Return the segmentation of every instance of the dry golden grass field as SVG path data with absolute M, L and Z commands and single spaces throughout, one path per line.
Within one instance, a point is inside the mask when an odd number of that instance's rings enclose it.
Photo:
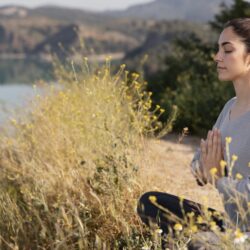
M 159 117 L 166 111 L 158 105 L 152 107 L 151 93 L 144 90 L 146 82 L 140 81 L 139 74 L 126 72 L 123 64 L 120 69 L 113 77 L 110 71 L 110 60 L 106 61 L 106 66 L 92 74 L 84 57 L 85 66 L 71 64 L 71 70 L 60 65 L 55 69 L 61 88 L 40 83 L 47 91 L 45 96 L 38 95 L 31 103 L 32 111 L 24 113 L 21 118 L 14 117 L 4 126 L 0 140 L 0 166 L 1 170 L 0 183 L 0 249 L 77 249 L 81 250 L 90 249 L 152 249 L 156 250 L 161 249 L 161 238 L 158 229 L 148 230 L 135 212 L 140 195 L 148 191 L 160 191 L 177 195 L 223 212 L 222 199 L 213 185 L 199 186 L 192 174 L 190 164 L 195 151 L 199 145 L 200 139 L 186 133 L 179 134 L 167 133 L 173 126 L 159 122 Z M 174 226 L 179 239 L 174 239 L 177 249 L 186 249 L 187 242 L 191 239 L 189 234 L 197 231 L 192 218 L 186 230 L 178 223 Z M 222 236 L 211 221 L 206 221 L 221 238 L 221 249 L 235 250 L 232 240 L 232 235 L 241 243 L 245 241 L 245 236 L 239 230 L 235 234 L 232 230 Z M 157 203 L 155 197 L 149 197 L 151 202 Z M 197 218 L 197 224 L 202 223 Z

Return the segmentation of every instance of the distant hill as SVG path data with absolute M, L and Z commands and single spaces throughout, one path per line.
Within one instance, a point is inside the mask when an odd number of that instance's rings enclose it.
M 46 17 L 52 19 L 69 22 L 79 22 L 87 24 L 95 24 L 99 23 L 99 26 L 103 22 L 109 21 L 115 19 L 105 14 L 90 11 L 86 11 L 81 9 L 52 6 L 47 5 L 49 6 L 44 6 L 32 9 L 29 10 L 28 15 L 31 16 L 39 16 Z
M 62 44 L 64 49 L 72 53 L 72 49 L 76 49 L 80 54 L 80 41 L 83 41 L 84 51 L 85 55 L 92 53 L 100 54 L 105 53 L 110 53 L 125 52 L 139 45 L 141 41 L 146 34 L 137 39 L 136 29 L 142 27 L 146 31 L 147 27 L 140 21 L 136 22 L 136 27 L 128 20 L 123 20 L 114 22 L 112 17 L 104 16 L 100 14 L 74 9 L 63 8 L 54 6 L 47 6 L 31 9 L 20 6 L 8 6 L 0 7 L 0 58 L 24 54 L 34 56 L 49 53 L 50 51 L 57 52 L 61 51 L 58 44 Z
M 115 17 L 138 18 L 146 19 L 163 20 L 185 20 L 199 22 L 206 22 L 212 19 L 214 15 L 220 10 L 220 5 L 223 1 L 228 6 L 232 4 L 233 0 L 155 0 L 149 3 L 136 5 L 128 8 L 129 9 L 118 11 L 108 11 L 104 13 L 109 16 Z
M 138 63 L 136 58 L 140 58 L 146 53 L 156 58 L 163 56 L 170 50 L 169 45 L 174 37 L 185 35 L 190 32 L 200 33 L 199 37 L 205 38 L 208 34 L 211 39 L 213 36 L 212 31 L 208 31 L 200 20 L 204 20 L 212 17 L 219 7 L 220 0 L 155 0 L 150 3 L 133 6 L 123 11 L 104 12 L 100 13 L 71 8 L 52 6 L 45 6 L 32 9 L 20 6 L 11 5 L 0 7 L 0 57 L 5 58 L 9 56 L 24 55 L 40 56 L 47 55 L 50 51 L 60 53 L 62 47 L 66 50 L 67 54 L 78 53 L 83 53 L 80 47 L 80 42 L 83 41 L 84 53 L 86 55 L 113 53 L 126 54 L 125 60 Z M 233 0 L 224 0 L 228 3 Z
M 7 5 L 0 8 L 0 19 L 6 19 L 34 17 L 45 17 L 53 20 L 57 20 L 63 22 L 78 22 L 88 24 L 96 24 L 99 22 L 100 25 L 103 22 L 112 20 L 115 18 L 109 16 L 105 14 L 95 12 L 87 11 L 80 9 L 63 7 L 48 5 L 31 9 L 23 6 L 13 5 Z
M 22 18 L 27 16 L 29 9 L 25 7 L 21 6 L 7 5 L 3 7 L 0 7 L 0 18 L 18 18 L 16 17 Z
M 117 19 L 125 18 L 163 20 L 185 20 L 199 22 L 205 22 L 212 19 L 215 14 L 220 10 L 220 4 L 223 3 L 229 6 L 234 0 L 163 0 L 153 0 L 155 1 L 143 4 L 134 5 L 124 10 L 114 11 L 108 11 L 98 12 L 90 11 L 74 8 L 70 8 L 48 5 L 32 9 L 21 6 L 11 5 L 0 7 L 0 18 L 8 18 L 39 17 L 46 17 L 50 19 L 58 20 L 64 22 L 79 22 L 87 24 L 95 24 L 101 26 L 107 22 L 112 22 L 117 21 Z
M 192 34 L 201 40 L 201 42 L 207 43 L 216 42 L 218 34 L 215 33 L 208 24 L 190 22 L 188 21 L 180 21 L 159 21 L 152 27 L 144 41 L 144 42 L 134 49 L 129 51 L 123 59 L 123 61 L 127 66 L 129 70 L 135 70 L 140 71 L 142 68 L 141 60 L 142 61 L 145 55 L 147 55 L 148 59 L 143 65 L 144 72 L 147 77 L 151 75 L 156 73 L 159 69 L 163 69 L 165 66 L 165 59 L 167 55 L 169 55 L 175 51 L 175 49 L 172 45 L 173 41 L 178 38 L 180 39 L 184 39 L 188 37 Z

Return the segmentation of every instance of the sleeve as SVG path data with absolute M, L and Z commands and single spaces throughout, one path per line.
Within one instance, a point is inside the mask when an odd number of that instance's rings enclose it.
M 200 147 L 198 147 L 195 152 L 193 158 L 191 162 L 191 171 L 196 180 L 196 181 L 199 186 L 203 186 L 207 184 L 206 180 L 202 179 L 200 174 L 202 171 L 202 166 L 200 161 L 200 157 L 201 151 Z M 228 101 L 223 108 L 216 121 L 212 128 L 212 129 L 217 128 L 219 128 L 224 116 L 225 110 L 229 101 Z
M 240 180 L 233 179 L 232 177 L 223 177 L 217 180 L 215 184 L 217 189 L 223 196 L 224 207 L 230 218 L 234 224 L 238 223 L 245 230 L 244 228 L 250 228 L 250 215 L 248 211 L 249 210 L 250 194 L 250 174 L 249 176 Z
M 230 198 L 228 196 L 232 194 L 232 192 L 237 191 L 237 192 L 242 194 L 242 195 L 246 196 L 247 200 L 250 201 L 250 176 L 246 177 L 241 180 L 232 179 L 234 178 L 228 176 L 227 177 L 223 177 L 217 180 L 216 185 L 216 187 L 220 193 L 224 194 L 225 199 L 226 198 Z

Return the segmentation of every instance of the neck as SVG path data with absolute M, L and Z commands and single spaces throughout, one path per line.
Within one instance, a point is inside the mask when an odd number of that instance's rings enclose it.
M 236 101 L 236 105 L 240 108 L 250 108 L 250 76 L 246 76 L 248 77 L 238 79 L 234 81 L 233 82 L 234 87 L 237 99 Z

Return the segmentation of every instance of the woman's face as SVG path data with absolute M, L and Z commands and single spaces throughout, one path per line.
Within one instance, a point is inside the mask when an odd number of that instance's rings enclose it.
M 241 40 L 242 38 L 237 35 L 233 30 L 232 27 L 227 27 L 221 32 L 218 42 L 218 51 L 214 58 L 217 64 L 218 79 L 225 81 L 234 81 L 245 76 L 250 73 L 250 53 L 247 53 L 245 44 Z

